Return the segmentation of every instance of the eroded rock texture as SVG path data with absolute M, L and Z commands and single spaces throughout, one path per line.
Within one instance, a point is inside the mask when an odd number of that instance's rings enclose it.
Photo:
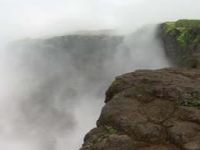
M 163 69 L 154 71 L 146 70 L 142 70 L 120 76 L 114 81 L 106 93 L 106 104 L 103 108 L 100 117 L 97 122 L 97 127 L 89 132 L 85 137 L 83 146 L 80 150 L 200 150 L 200 71 L 191 69 Z

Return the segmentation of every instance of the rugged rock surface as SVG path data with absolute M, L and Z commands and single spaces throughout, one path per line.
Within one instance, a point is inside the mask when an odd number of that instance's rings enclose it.
M 166 53 L 171 60 L 174 64 L 175 65 L 183 67 L 196 68 L 200 68 L 200 20 L 180 20 L 176 22 L 167 22 L 162 24 L 160 29 L 160 35 L 163 41 Z
M 84 144 L 81 150 L 200 150 L 200 74 L 200 70 L 166 69 L 153 71 L 147 70 L 143 70 L 130 73 L 117 77 L 108 90 L 106 94 L 106 104 L 103 109 L 99 119 L 97 122 L 97 128 L 93 129 L 86 135 Z
M 196 68 L 200 68 L 200 32 L 199 21 L 179 20 L 181 21 L 165 23 L 161 25 L 160 35 L 164 43 L 165 49 L 167 54 L 174 64 L 181 68 L 176 68 L 156 70 L 142 70 L 120 76 L 118 76 L 107 91 L 106 94 L 105 105 L 97 122 L 97 127 L 93 129 L 85 136 L 84 143 L 81 150 L 200 150 L 200 70 Z

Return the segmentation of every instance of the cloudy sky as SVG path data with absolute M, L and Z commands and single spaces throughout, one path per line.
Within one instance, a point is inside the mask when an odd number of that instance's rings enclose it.
M 59 34 L 76 30 L 95 29 L 103 28 L 126 29 L 131 29 L 140 25 L 148 23 L 153 23 L 161 21 L 170 20 L 175 20 L 181 18 L 200 18 L 200 1 L 198 0 L 137 0 L 0 0 L 0 31 L 2 35 L 9 36 L 41 36 L 50 34 Z

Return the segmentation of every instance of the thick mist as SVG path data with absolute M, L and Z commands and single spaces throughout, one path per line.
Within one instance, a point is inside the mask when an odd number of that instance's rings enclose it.
M 84 136 L 89 130 L 93 128 L 103 105 L 105 91 L 117 75 L 139 69 L 156 69 L 170 66 L 170 63 L 165 56 L 161 43 L 157 37 L 157 24 L 163 21 L 174 20 L 184 18 L 200 18 L 199 8 L 200 2 L 196 0 L 191 1 L 187 0 L 155 0 L 151 1 L 145 0 L 129 0 L 125 1 L 119 0 L 65 0 L 49 1 L 45 0 L 41 1 L 37 0 L 0 0 L 0 69 L 0 149 L 9 150 L 75 150 L 80 148 Z
M 2 61 L 2 68 L 4 69 L 1 73 L 3 83 L 2 84 L 5 91 L 1 96 L 3 96 L 1 105 L 4 111 L 2 117 L 5 121 L 1 130 L 6 135 L 1 137 L 7 142 L 1 144 L 5 150 L 12 150 L 12 147 L 5 147 L 8 145 L 15 145 L 20 147 L 17 149 L 36 150 L 66 150 L 64 149 L 73 150 L 78 149 L 81 145 L 83 138 L 87 131 L 94 127 L 103 104 L 105 91 L 111 83 L 115 76 L 124 73 L 138 69 L 152 69 L 170 66 L 165 56 L 159 40 L 156 37 L 156 26 L 149 25 L 141 28 L 130 34 L 124 35 L 115 35 L 91 31 L 83 34 L 75 34 L 44 39 L 30 39 L 18 41 L 10 44 L 7 48 Z

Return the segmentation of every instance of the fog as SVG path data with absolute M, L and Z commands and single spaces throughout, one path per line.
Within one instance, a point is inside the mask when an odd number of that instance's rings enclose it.
M 157 24 L 164 21 L 182 19 L 182 18 L 197 19 L 200 17 L 200 2 L 196 0 L 191 1 L 187 0 L 125 0 L 47 0 L 0 0 L 0 92 L 0 149 L 9 150 L 76 150 L 80 148 L 85 134 L 94 127 L 103 105 L 105 91 L 117 75 L 118 75 L 138 69 L 155 69 L 171 66 L 164 53 L 161 42 L 156 35 L 157 31 Z

